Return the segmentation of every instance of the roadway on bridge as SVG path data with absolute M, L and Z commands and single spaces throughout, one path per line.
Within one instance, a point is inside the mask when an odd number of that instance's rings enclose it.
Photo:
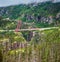
M 56 29 L 60 27 L 51 27 L 49 28 L 37 28 L 25 29 L 18 29 L 18 32 L 23 31 L 34 31 L 39 30 L 40 31 L 52 29 Z M 14 30 L 0 30 L 0 32 L 10 31 L 8 32 L 12 31 L 16 31 Z

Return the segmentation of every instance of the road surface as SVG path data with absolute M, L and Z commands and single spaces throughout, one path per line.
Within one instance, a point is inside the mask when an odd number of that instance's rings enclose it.
M 48 28 L 37 28 L 25 29 L 18 29 L 18 32 L 23 31 L 34 31 L 39 30 L 40 31 L 52 29 L 58 28 L 60 27 L 52 27 Z M 11 31 L 16 31 L 14 30 L 0 30 L 0 32 Z

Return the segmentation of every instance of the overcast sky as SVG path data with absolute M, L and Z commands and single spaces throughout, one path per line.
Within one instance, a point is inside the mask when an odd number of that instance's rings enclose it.
M 33 2 L 39 2 L 48 1 L 50 0 L 0 0 L 0 8 L 2 6 L 6 6 L 18 4 L 25 3 L 25 4 Z M 54 0 L 56 1 L 60 1 L 60 0 Z

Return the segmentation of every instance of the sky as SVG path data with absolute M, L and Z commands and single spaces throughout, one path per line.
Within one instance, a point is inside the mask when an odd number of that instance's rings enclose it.
M 48 0 L 0 0 L 0 7 L 3 6 L 8 6 L 18 4 L 24 3 L 25 4 L 33 2 L 39 2 L 50 1 Z M 53 0 L 57 2 L 58 1 L 59 3 L 60 0 Z

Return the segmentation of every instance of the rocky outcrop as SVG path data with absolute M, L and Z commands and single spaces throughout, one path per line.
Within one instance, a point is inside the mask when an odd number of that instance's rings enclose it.
M 60 20 L 60 13 L 57 13 L 56 18 L 56 19 Z

